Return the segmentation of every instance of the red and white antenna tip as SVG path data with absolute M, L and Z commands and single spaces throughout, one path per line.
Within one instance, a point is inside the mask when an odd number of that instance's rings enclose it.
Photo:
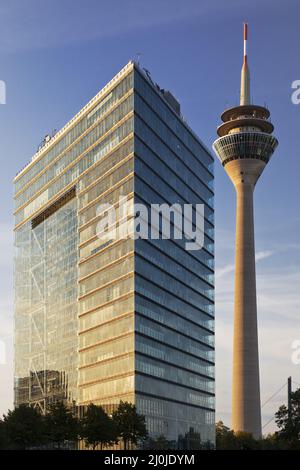
M 247 61 L 247 47 L 248 31 L 248 24 L 246 23 L 244 23 L 244 62 L 246 65 Z
M 241 82 L 240 101 L 240 105 L 248 105 L 251 103 L 250 98 L 250 76 L 247 58 L 247 45 L 248 27 L 247 23 L 244 23 L 244 37 L 243 35 L 244 51 L 243 62 L 241 74 Z

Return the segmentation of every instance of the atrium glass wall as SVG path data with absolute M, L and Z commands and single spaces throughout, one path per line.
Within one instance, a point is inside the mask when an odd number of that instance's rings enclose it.
M 15 404 L 28 403 L 38 405 L 44 412 L 48 403 L 54 400 L 67 400 L 72 403 L 78 400 L 77 381 L 77 343 L 78 325 L 77 302 L 77 199 L 73 198 L 50 216 L 33 228 L 31 223 L 26 224 L 16 232 L 15 285 L 15 388 Z

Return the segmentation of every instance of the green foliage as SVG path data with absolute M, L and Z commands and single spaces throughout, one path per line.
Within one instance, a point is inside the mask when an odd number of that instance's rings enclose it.
M 62 402 L 54 402 L 48 406 L 45 417 L 34 408 L 26 405 L 21 405 L 13 411 L 9 411 L 0 422 L 0 449 L 12 448 L 16 449 L 66 447 L 71 448 L 80 438 L 84 439 L 87 446 L 95 449 L 98 445 L 102 448 L 118 443 L 120 437 L 124 443 L 124 448 L 128 449 L 129 443 L 135 444 L 147 437 L 147 433 L 144 416 L 137 414 L 135 405 L 122 402 L 110 418 L 101 407 L 91 404 L 87 408 L 85 415 L 81 421 L 75 417 L 72 410 Z
M 82 421 L 81 436 L 84 440 L 87 447 L 90 447 L 94 450 L 99 444 L 101 450 L 105 447 L 110 446 L 118 442 L 117 436 L 117 432 L 116 427 L 114 422 L 105 412 L 102 407 L 91 404 L 87 408 L 85 415 Z
M 284 405 L 281 406 L 275 415 L 276 423 L 279 429 L 278 436 L 277 434 L 278 440 L 282 440 L 290 449 L 300 449 L 300 388 L 291 394 L 291 408 L 289 412 L 288 408 Z
M 262 440 L 256 440 L 250 433 L 242 432 L 235 433 L 224 425 L 222 421 L 219 421 L 216 425 L 216 450 L 257 450 L 262 449 L 261 444 Z
M 278 432 L 273 433 L 275 434 L 269 434 L 262 439 L 260 443 L 261 445 L 261 449 L 264 450 L 289 450 L 289 447 L 286 442 L 285 442 L 279 437 Z
M 9 410 L 7 414 L 3 416 L 3 420 L 1 423 L 1 436 L 3 444 L 9 447 L 17 449 L 24 449 L 40 445 L 43 441 L 44 429 L 44 423 L 43 418 L 37 409 L 25 405 L 21 405 L 13 411 Z
M 9 410 L 0 422 L 0 449 L 25 449 L 36 448 L 56 444 L 59 448 L 66 442 L 74 444 L 80 437 L 84 439 L 87 446 L 94 449 L 99 445 L 101 449 L 112 445 L 122 439 L 124 444 L 124 449 L 128 449 L 129 444 L 137 445 L 139 441 L 144 441 L 144 447 L 151 449 L 172 449 L 176 447 L 177 443 L 168 440 L 162 435 L 156 438 L 148 438 L 144 416 L 138 414 L 134 405 L 126 402 L 121 402 L 110 418 L 101 407 L 90 404 L 81 422 L 74 416 L 72 410 L 62 402 L 55 402 L 48 407 L 46 416 L 42 416 L 38 409 L 25 405 L 21 405 L 13 411 Z M 254 439 L 252 435 L 244 432 L 235 433 L 227 427 L 221 421 L 216 424 L 216 448 L 228 450 L 281 450 L 300 449 L 300 389 L 292 393 L 290 413 L 285 405 L 281 406 L 275 415 L 276 421 L 279 431 L 269 435 L 259 440 Z M 181 449 L 198 449 L 209 448 L 201 444 L 200 435 L 191 428 L 185 435 L 180 437 L 178 444 Z
M 139 440 L 145 439 L 148 435 L 145 422 L 145 417 L 137 413 L 135 405 L 130 403 L 121 401 L 118 407 L 113 414 L 113 420 L 116 426 L 117 430 L 118 436 L 122 438 L 124 445 L 124 450 L 128 449 L 129 443 L 136 445 Z
M 73 414 L 72 410 L 67 407 L 63 402 L 54 402 L 48 406 L 47 413 L 45 417 L 45 433 L 47 442 L 55 444 L 60 448 L 64 441 L 77 441 L 80 430 L 80 426 L 77 418 Z
M 236 439 L 234 432 L 227 427 L 226 427 L 222 421 L 219 421 L 216 425 L 216 449 L 219 450 L 237 450 Z
M 6 432 L 6 428 L 5 424 L 3 420 L 0 420 L 0 450 L 6 450 L 10 448 Z
M 259 450 L 260 448 L 260 440 L 258 440 L 253 437 L 251 433 L 243 432 L 237 432 L 239 433 L 235 433 L 236 444 L 237 446 L 237 450 Z
M 219 450 L 286 450 L 299 449 L 299 438 L 292 427 L 292 430 L 287 419 L 288 414 L 285 406 L 281 406 L 275 416 L 278 427 L 282 427 L 280 431 L 263 437 L 262 439 L 257 440 L 250 434 L 242 432 L 235 433 L 227 427 L 221 421 L 216 424 L 216 449 Z

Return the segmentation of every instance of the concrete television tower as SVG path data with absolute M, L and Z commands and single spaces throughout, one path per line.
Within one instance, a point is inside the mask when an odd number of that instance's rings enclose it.
M 234 336 L 233 357 L 232 427 L 235 432 L 242 431 L 252 433 L 255 438 L 261 438 L 261 420 L 260 397 L 258 341 L 255 260 L 253 205 L 253 194 L 255 186 L 259 178 L 278 144 L 277 139 L 271 135 L 274 128 L 269 119 L 269 110 L 264 107 L 251 104 L 250 91 L 250 76 L 247 57 L 247 24 L 244 24 L 244 57 L 241 76 L 240 105 L 226 110 L 221 116 L 223 123 L 218 127 L 217 131 L 219 138 L 214 142 L 213 147 L 236 190 L 236 235 L 235 258 Z

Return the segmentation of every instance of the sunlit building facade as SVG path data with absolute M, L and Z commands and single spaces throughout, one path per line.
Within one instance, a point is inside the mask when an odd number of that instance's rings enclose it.
M 51 401 L 64 399 L 71 404 L 82 407 L 92 402 L 112 411 L 121 400 L 135 403 L 139 412 L 146 416 L 148 431 L 151 436 L 163 435 L 174 443 L 185 442 L 188 436 L 214 442 L 214 278 L 213 158 L 181 117 L 179 104 L 170 93 L 160 89 L 145 70 L 131 61 L 59 132 L 46 139 L 31 161 L 15 178 L 15 404 L 28 403 L 40 407 L 43 412 Z M 122 236 L 122 229 L 112 238 L 98 236 L 102 204 L 114 205 L 117 227 L 127 224 L 127 215 L 134 215 L 134 204 L 163 204 L 205 204 L 205 240 L 203 249 L 186 251 L 183 239 L 137 239 Z M 121 207 L 121 198 L 126 197 L 126 214 Z

